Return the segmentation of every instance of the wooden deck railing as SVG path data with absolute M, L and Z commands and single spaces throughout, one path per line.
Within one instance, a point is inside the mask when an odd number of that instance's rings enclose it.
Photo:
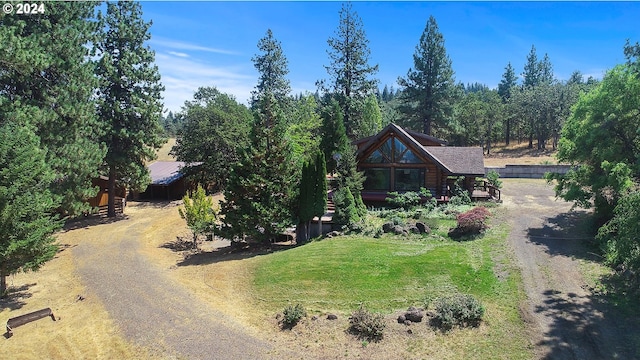
M 499 201 L 501 200 L 501 193 L 500 189 L 488 183 L 485 179 L 481 181 L 476 181 L 474 185 L 474 190 L 479 190 L 487 193 L 490 197 Z

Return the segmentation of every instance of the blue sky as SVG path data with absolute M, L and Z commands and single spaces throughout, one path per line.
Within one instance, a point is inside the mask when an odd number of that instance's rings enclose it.
M 640 41 L 640 2 L 362 2 L 353 2 L 353 7 L 362 20 L 371 51 L 370 64 L 379 64 L 378 78 L 381 88 L 386 84 L 397 88 L 397 77 L 405 75 L 413 63 L 413 53 L 430 15 L 434 16 L 444 37 L 447 52 L 451 59 L 456 81 L 466 83 L 480 82 L 492 87 L 497 87 L 508 61 L 515 67 L 517 75 L 521 73 L 531 46 L 535 45 L 539 59 L 548 53 L 557 79 L 567 79 L 575 69 L 588 76 L 601 77 L 606 70 L 625 61 L 622 49 L 627 38 L 634 42 Z M 179 110 L 186 100 L 190 100 L 199 86 L 214 86 L 245 104 L 258 79 L 251 59 L 258 53 L 257 44 L 269 27 L 280 42 L 289 63 L 289 77 L 294 93 L 316 90 L 315 81 L 328 78 L 324 66 L 329 64 L 327 39 L 335 34 L 339 19 L 340 2 L 284 2 L 144 1 L 142 5 L 145 20 L 152 20 L 150 47 L 154 50 L 165 88 L 165 106 L 172 111 Z

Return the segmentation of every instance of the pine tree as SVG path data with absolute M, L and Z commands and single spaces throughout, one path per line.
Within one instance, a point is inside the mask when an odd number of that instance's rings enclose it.
M 89 45 L 96 28 L 92 20 L 97 2 L 52 2 L 47 4 L 45 13 L 26 16 L 0 16 L 0 41 L 2 48 L 0 57 L 0 124 L 9 120 L 32 124 L 39 139 L 39 146 L 45 153 L 47 163 L 55 174 L 55 180 L 50 183 L 51 193 L 60 198 L 60 211 L 65 215 L 75 215 L 89 209 L 86 199 L 95 195 L 96 191 L 91 182 L 92 177 L 96 177 L 106 151 L 99 141 L 100 127 L 95 113 L 94 90 L 97 85 L 89 55 Z
M 503 103 L 507 103 L 511 97 L 512 89 L 516 86 L 517 78 L 515 71 L 510 62 L 505 68 L 505 71 L 499 84 L 498 85 L 498 93 L 502 99 Z M 505 139 L 506 145 L 510 145 L 511 129 L 511 117 L 508 113 L 505 117 Z
M 291 151 L 284 137 L 284 116 L 273 96 L 266 94 L 259 105 L 260 111 L 256 112 L 250 145 L 242 151 L 240 161 L 232 166 L 227 185 L 224 192 L 225 201 L 220 205 L 224 221 L 223 236 L 234 241 L 242 241 L 248 238 L 264 242 L 272 240 L 293 222 L 291 211 L 297 195 L 295 184 L 295 165 L 290 156 Z
M 151 24 L 142 20 L 141 5 L 135 2 L 107 3 L 106 16 L 99 16 L 103 27 L 100 31 L 97 46 L 99 59 L 96 70 L 100 81 L 98 113 L 105 130 L 103 141 L 107 146 L 105 161 L 109 176 L 109 187 L 108 216 L 115 216 L 115 195 L 116 181 L 120 181 L 135 190 L 143 191 L 150 182 L 148 171 L 144 163 L 155 158 L 155 150 L 163 144 L 162 129 L 159 121 L 163 107 L 161 93 L 164 89 L 160 82 L 159 70 L 154 63 L 154 52 L 144 43 L 151 38 L 149 31 Z
M 326 92 L 332 92 L 338 101 L 342 110 L 343 119 L 348 136 L 353 139 L 363 136 L 362 131 L 363 124 L 362 111 L 366 97 L 375 93 L 377 80 L 370 78 L 378 72 L 378 65 L 369 66 L 370 50 L 361 19 L 353 9 L 351 3 L 344 3 L 339 13 L 340 21 L 335 37 L 328 38 L 330 65 L 325 67 L 330 77 L 330 84 L 318 83 Z
M 455 97 L 454 73 L 452 68 L 451 61 L 446 52 L 443 35 L 439 31 L 435 18 L 430 16 L 413 56 L 414 68 L 408 71 L 406 78 L 399 77 L 398 82 L 403 88 L 401 96 L 403 103 L 400 109 L 408 118 L 404 125 L 415 130 L 420 126 L 425 134 L 432 134 L 434 125 L 442 129 L 448 126 L 452 114 Z
M 289 72 L 288 67 L 288 62 L 282 50 L 280 42 L 274 38 L 272 30 L 268 29 L 265 36 L 258 42 L 258 49 L 263 53 L 252 58 L 254 65 L 260 74 L 258 83 L 252 94 L 251 104 L 253 109 L 260 103 L 265 94 L 271 94 L 280 105 L 284 109 L 288 101 L 288 98 L 291 91 L 289 80 L 286 78 Z
M 55 255 L 57 248 L 54 244 L 55 238 L 51 235 L 62 225 L 51 213 L 60 205 L 57 195 L 51 194 L 50 187 L 56 176 L 46 161 L 46 151 L 39 148 L 40 142 L 31 125 L 19 125 L 13 122 L 7 122 L 0 126 L 0 187 L 0 296 L 4 295 L 6 288 L 6 277 L 19 271 L 36 270 Z
M 524 69 L 523 77 L 524 79 L 523 87 L 532 87 L 536 85 L 540 82 L 541 75 L 540 66 L 539 68 L 540 63 L 538 62 L 537 57 L 536 50 L 533 44 L 529 54 L 527 57 L 527 60 Z
M 259 81 L 253 94 L 258 101 L 254 106 L 254 122 L 250 134 L 250 143 L 241 153 L 240 161 L 233 165 L 224 194 L 225 200 L 221 205 L 221 212 L 224 217 L 223 235 L 234 241 L 242 241 L 247 238 L 265 242 L 272 240 L 294 221 L 292 212 L 297 198 L 296 177 L 297 170 L 291 155 L 292 151 L 285 137 L 288 122 L 281 107 L 285 101 L 284 97 L 288 95 L 288 81 L 284 78 L 288 72 L 286 61 L 279 44 L 268 30 L 266 37 L 259 41 L 258 47 L 263 53 L 253 58 L 254 64 L 260 73 Z M 273 46 L 264 46 L 268 42 Z

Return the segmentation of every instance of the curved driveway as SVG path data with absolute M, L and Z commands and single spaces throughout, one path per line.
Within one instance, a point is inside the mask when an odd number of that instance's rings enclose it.
M 136 220 L 127 219 L 86 229 L 86 237 L 73 251 L 79 273 L 87 287 L 100 298 L 107 310 L 127 338 L 164 356 L 194 359 L 262 359 L 275 358 L 268 344 L 243 332 L 241 327 L 221 313 L 214 310 L 168 278 L 146 257 L 139 253 L 139 237 L 148 224 L 144 219 Z

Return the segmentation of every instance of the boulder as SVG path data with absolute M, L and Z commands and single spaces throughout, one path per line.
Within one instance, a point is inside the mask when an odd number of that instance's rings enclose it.
M 419 232 L 423 234 L 427 234 L 431 233 L 431 230 L 425 223 L 421 222 L 416 222 L 416 224 L 415 225 Z
M 389 233 L 393 231 L 394 227 L 394 226 L 393 222 L 387 222 L 383 224 L 382 229 L 384 233 Z
M 328 314 L 327 316 L 327 320 L 336 320 L 338 319 L 337 315 L 333 314 Z
M 412 322 L 421 322 L 424 316 L 424 314 L 422 310 L 414 307 L 410 307 L 404 315 L 404 317 L 408 320 Z
M 399 317 L 398 315 L 397 321 L 398 323 L 403 324 L 406 320 L 406 319 L 404 315 L 400 315 Z
M 417 226 L 411 225 L 413 226 L 409 226 L 408 231 L 411 233 L 417 234 L 420 233 L 420 232 Z
M 395 225 L 393 229 L 394 234 L 398 235 L 402 235 L 406 233 L 405 229 L 401 226 L 399 225 Z

